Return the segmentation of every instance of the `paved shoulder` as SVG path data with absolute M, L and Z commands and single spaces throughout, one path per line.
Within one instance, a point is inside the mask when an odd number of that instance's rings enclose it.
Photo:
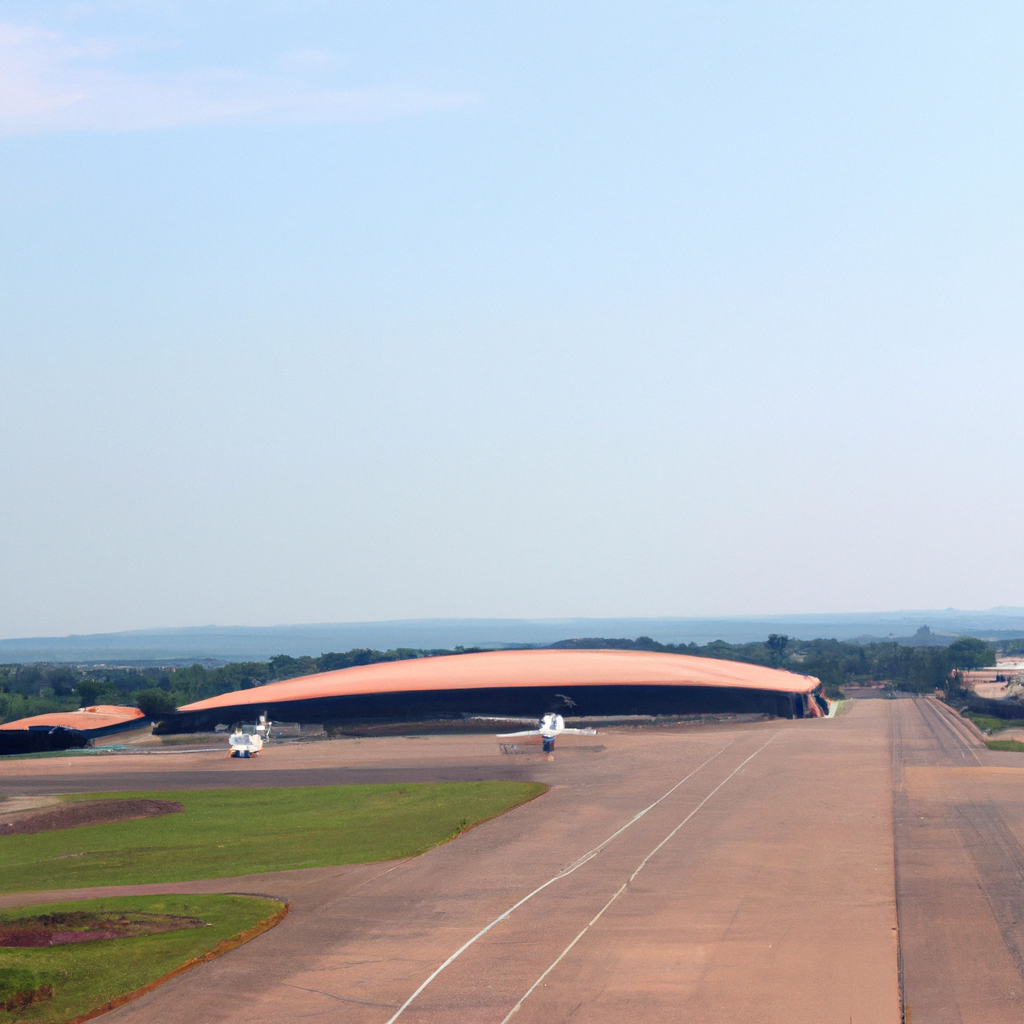
M 994 767 L 982 764 L 987 754 L 975 738 L 931 699 L 889 702 L 896 772 L 895 815 L 899 902 L 904 970 L 904 996 L 910 1020 L 924 1024 L 1020 1024 L 1024 1002 L 1024 828 L 1024 767 Z

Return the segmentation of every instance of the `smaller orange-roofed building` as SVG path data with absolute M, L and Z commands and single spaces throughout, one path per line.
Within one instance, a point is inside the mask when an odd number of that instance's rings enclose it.
M 23 730 L 41 730 L 58 728 L 72 730 L 90 738 L 140 726 L 145 716 L 139 708 L 127 706 L 98 705 L 79 709 L 75 711 L 48 713 L 17 720 L 0 725 L 0 730 L 8 731 Z
M 96 705 L 91 708 L 81 708 L 77 711 L 61 711 L 19 719 L 0 725 L 0 754 L 24 754 L 53 750 L 67 750 L 75 746 L 85 746 L 89 740 L 130 729 L 136 729 L 145 724 L 147 719 L 138 708 L 130 708 L 117 705 Z
M 86 746 L 92 739 L 143 726 L 148 720 L 139 708 L 127 706 L 96 705 L 69 712 L 46 713 L 0 724 L 0 754 L 26 753 Z

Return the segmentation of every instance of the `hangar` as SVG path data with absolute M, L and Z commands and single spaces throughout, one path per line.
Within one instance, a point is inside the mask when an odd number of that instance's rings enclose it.
M 265 711 L 274 720 L 301 722 L 422 721 L 476 715 L 539 716 L 542 712 L 572 708 L 572 716 L 649 715 L 730 712 L 760 712 L 789 718 L 818 717 L 825 705 L 817 678 L 752 664 L 667 653 L 629 650 L 529 650 L 479 652 L 372 664 L 281 681 L 224 694 L 183 706 L 163 727 L 164 731 L 195 731 L 253 718 Z
M 0 725 L 0 754 L 26 753 L 84 747 L 93 739 L 128 730 L 138 729 L 149 721 L 140 709 L 130 706 L 98 705 L 67 712 L 48 713 L 17 720 Z

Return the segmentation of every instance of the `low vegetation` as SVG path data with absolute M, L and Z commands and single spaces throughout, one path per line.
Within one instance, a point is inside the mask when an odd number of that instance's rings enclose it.
M 468 653 L 478 650 L 459 647 L 452 650 L 399 649 L 384 651 L 360 649 L 311 657 L 276 656 L 265 662 L 238 662 L 211 668 L 200 664 L 177 668 L 78 667 L 63 665 L 0 665 L 0 723 L 40 713 L 100 704 L 134 704 L 155 720 L 190 702 L 298 676 L 381 662 Z M 762 641 L 735 645 L 719 640 L 704 644 L 663 644 L 650 638 L 580 638 L 552 643 L 551 649 L 601 648 L 656 651 L 760 664 L 820 677 L 827 696 L 837 700 L 846 684 L 885 681 L 894 689 L 922 692 L 959 689 L 958 672 L 995 664 L 995 646 L 977 638 L 962 637 L 947 645 L 915 646 L 894 641 L 861 643 L 826 639 L 805 641 L 774 633 Z M 1023 641 L 1005 641 L 1002 646 L 1012 650 Z
M 985 740 L 988 749 L 998 751 L 1024 752 L 1024 743 L 1017 740 L 1009 739 L 1005 740 Z
M 0 1021 L 54 1024 L 75 1020 L 98 1008 L 147 986 L 192 960 L 216 953 L 221 945 L 272 922 L 285 910 L 279 902 L 262 898 L 221 895 L 186 895 L 182 896 L 137 896 L 24 907 L 0 913 L 0 932 L 30 918 L 75 917 L 116 913 L 132 918 L 154 915 L 199 919 L 201 925 L 151 934 L 32 948 L 3 948 L 0 970 Z
M 185 704 L 217 695 L 294 677 L 373 663 L 467 653 L 477 650 L 458 647 L 451 650 L 396 649 L 382 652 L 369 649 L 355 649 L 342 653 L 333 652 L 314 657 L 276 656 L 265 662 L 240 662 L 209 668 L 199 663 L 178 668 L 81 667 L 57 664 L 12 665 L 0 666 L 0 723 L 43 713 L 66 711 L 99 704 L 136 705 L 154 719 Z
M 718 658 L 765 665 L 814 676 L 822 680 L 825 695 L 831 699 L 842 698 L 844 684 L 887 682 L 892 689 L 930 693 L 937 689 L 960 689 L 959 672 L 995 664 L 995 647 L 979 638 L 962 637 L 947 645 L 913 646 L 895 641 L 863 643 L 830 639 L 800 640 L 780 634 L 772 634 L 763 642 L 736 644 L 714 641 L 703 646 L 661 644 L 645 636 L 634 641 L 591 638 L 560 642 L 551 646 L 559 648 L 609 647 L 619 649 L 651 650 Z
M 166 816 L 19 835 L 0 836 L 0 891 L 11 892 L 102 885 L 183 881 L 320 866 L 402 858 L 417 855 L 477 824 L 547 791 L 544 784 L 503 781 L 190 791 L 106 795 L 104 799 L 148 798 L 180 802 L 185 810 Z
M 984 732 L 994 733 L 1005 729 L 1014 724 L 1021 724 L 988 715 L 965 711 L 962 716 L 968 719 Z

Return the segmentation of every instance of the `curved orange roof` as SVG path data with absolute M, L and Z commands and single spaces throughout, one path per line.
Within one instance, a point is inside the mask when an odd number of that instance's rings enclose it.
M 183 712 L 331 697 L 385 693 L 517 687 L 646 685 L 735 687 L 793 693 L 809 693 L 819 685 L 819 679 L 757 665 L 659 652 L 608 650 L 515 650 L 421 658 L 354 667 L 275 682 L 247 690 L 233 691 L 181 707 Z
M 24 730 L 33 727 L 60 727 L 85 732 L 117 726 L 134 719 L 140 719 L 145 717 L 142 711 L 137 707 L 100 705 L 84 708 L 71 712 L 61 712 L 38 715 L 10 722 L 0 725 L 0 730 Z

